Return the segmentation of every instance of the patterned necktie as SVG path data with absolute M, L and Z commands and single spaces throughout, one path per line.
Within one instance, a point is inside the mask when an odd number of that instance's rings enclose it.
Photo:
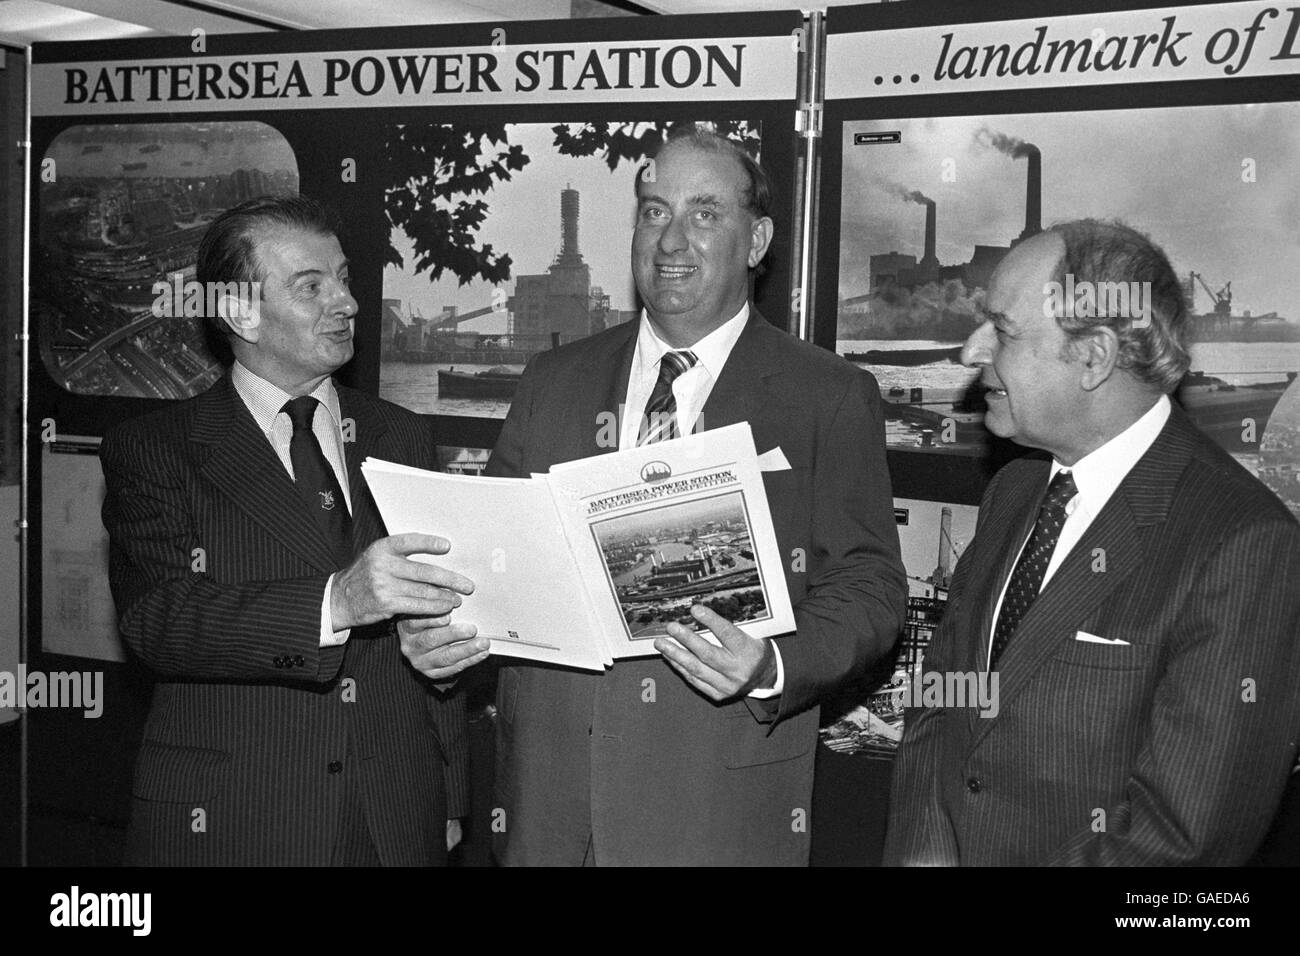
M 1011 575 L 994 632 L 989 670 L 995 669 L 998 661 L 1023 617 L 1041 589 L 1044 576 L 1066 518 L 1066 504 L 1078 493 L 1072 474 L 1068 471 L 1060 471 L 1052 480 L 1042 503 L 1036 523 Z
M 677 408 L 672 386 L 676 378 L 699 362 L 696 355 L 689 351 L 667 351 L 661 358 L 659 376 L 648 401 L 640 425 L 637 442 L 638 446 L 681 437 L 677 422 Z
M 297 487 L 309 512 L 332 547 L 341 567 L 351 561 L 351 519 L 338 478 L 324 455 L 312 428 L 315 411 L 319 403 L 313 396 L 301 396 L 286 403 L 282 409 L 294 424 L 290 446 L 290 457 Z

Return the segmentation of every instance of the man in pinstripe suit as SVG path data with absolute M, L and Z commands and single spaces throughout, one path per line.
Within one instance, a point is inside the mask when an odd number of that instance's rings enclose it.
M 989 716 L 949 701 L 908 711 L 892 787 L 887 864 L 1240 865 L 1255 852 L 1276 810 L 1295 755 L 1300 715 L 1300 528 L 1282 504 L 1231 457 L 1203 436 L 1167 397 L 1188 367 L 1185 306 L 1177 279 L 1165 257 L 1146 237 L 1122 225 L 1088 220 L 1059 225 L 1014 247 L 991 278 L 982 324 L 965 344 L 964 361 L 983 370 L 989 430 L 1051 454 L 1014 461 L 997 473 L 982 501 L 975 538 L 958 563 L 944 619 L 924 660 L 927 673 L 998 675 L 999 704 Z M 1139 283 L 1129 311 L 1097 308 L 1104 283 Z M 1061 291 L 1073 287 L 1082 297 L 1062 302 Z
M 395 615 L 443 620 L 473 584 L 439 567 L 409 560 L 412 553 L 444 553 L 448 542 L 422 534 L 387 537 L 358 468 L 368 454 L 432 469 L 437 463 L 432 435 L 420 417 L 331 381 L 331 374 L 351 358 L 356 303 L 349 293 L 347 264 L 327 213 L 310 199 L 252 199 L 215 220 L 199 248 L 199 282 L 260 282 L 251 299 L 227 292 L 220 323 L 236 358 L 231 370 L 206 394 L 114 427 L 104 438 L 101 455 L 108 488 L 102 516 L 111 536 L 110 576 L 123 639 L 159 677 L 136 768 L 128 863 L 169 865 L 423 865 L 446 860 L 448 815 L 467 811 L 463 704 L 432 690 L 428 678 L 445 679 L 486 655 L 471 629 L 392 627 Z

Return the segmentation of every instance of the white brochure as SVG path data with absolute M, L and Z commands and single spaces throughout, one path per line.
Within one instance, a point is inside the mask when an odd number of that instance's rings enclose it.
M 452 616 L 477 625 L 480 634 L 491 639 L 493 654 L 599 671 L 617 659 L 658 654 L 652 643 L 674 621 L 700 629 L 690 615 L 691 604 L 704 603 L 754 637 L 774 637 L 794 630 L 794 620 L 750 426 L 743 424 L 557 465 L 549 473 L 521 480 L 440 474 L 368 458 L 362 470 L 390 534 L 415 531 L 439 535 L 451 541 L 450 553 L 426 558 L 471 578 L 477 587 Z

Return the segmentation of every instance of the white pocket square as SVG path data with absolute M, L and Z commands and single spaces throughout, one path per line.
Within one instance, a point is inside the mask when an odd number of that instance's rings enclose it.
M 1111 639 L 1105 638 L 1083 631 L 1077 631 L 1075 635 L 1075 640 L 1083 642 L 1103 644 L 1115 646 L 1129 646 L 1130 642 L 1125 641 L 1121 639 Z

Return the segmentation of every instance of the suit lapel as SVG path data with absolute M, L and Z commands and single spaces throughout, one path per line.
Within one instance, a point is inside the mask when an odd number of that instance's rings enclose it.
M 1006 707 L 1030 685 L 1036 673 L 1071 640 L 1081 624 L 1103 604 L 1108 594 L 1144 563 L 1146 528 L 1165 522 L 1178 479 L 1189 460 L 1194 433 L 1184 414 L 1176 407 L 1154 444 L 1132 469 L 1073 548 L 1025 614 L 1016 633 L 999 662 L 999 707 Z M 978 719 L 974 707 L 968 714 L 975 744 L 997 720 Z M 992 586 L 990 603 L 996 602 L 997 590 L 1010 572 L 1009 562 Z M 986 620 L 981 645 L 985 655 L 990 627 Z M 1014 539 L 1013 548 L 1018 546 L 1023 537 Z
M 743 421 L 754 423 L 760 416 L 771 392 L 767 379 L 784 370 L 779 354 L 780 336 L 785 334 L 772 327 L 751 304 L 750 315 L 704 405 L 696 425 L 696 430 L 708 430 L 720 428 Z
M 344 450 L 352 509 L 352 540 L 354 557 L 375 540 L 385 535 L 385 529 L 361 470 L 361 465 L 367 457 L 374 456 L 397 460 L 397 455 L 382 453 L 386 447 L 383 438 L 388 428 L 382 417 L 376 413 L 371 405 L 350 389 L 339 387 L 340 411 L 344 426 Z M 347 440 L 349 436 L 349 421 L 352 440 Z
M 1072 641 L 1081 624 L 1103 604 L 1107 595 L 1142 564 L 1143 544 L 1126 497 L 1117 490 L 1062 563 L 1026 612 L 1014 636 L 999 660 L 999 707 L 1006 707 L 1029 686 L 1042 667 Z M 986 733 L 993 720 L 979 719 L 973 708 L 968 716 L 973 725 L 985 725 L 979 729 Z
M 306 513 L 301 499 L 287 471 L 233 387 L 228 371 L 217 384 L 197 399 L 197 409 L 190 441 L 209 447 L 208 457 L 199 465 L 199 471 L 218 491 L 291 550 L 326 574 L 336 569 L 331 547 L 315 523 Z
M 344 428 L 344 454 L 348 475 L 350 500 L 352 512 L 352 555 L 357 556 L 372 542 L 385 535 L 385 529 L 360 467 L 367 457 L 372 456 L 398 461 L 405 457 L 400 450 L 390 450 L 383 437 L 388 426 L 362 394 L 337 385 Z M 372 652 L 375 641 L 348 640 L 345 654 L 344 674 L 351 673 L 361 656 Z
M 588 457 L 617 450 L 624 416 L 638 416 L 644 409 L 624 409 L 640 324 L 638 319 L 618 327 L 623 335 L 610 335 L 604 351 L 593 354 L 589 364 L 578 371 L 584 381 L 572 400 L 577 412 L 575 447 L 553 460 L 560 461 Z M 613 442 L 601 441 L 608 433 L 609 416 L 613 416 Z
M 980 602 L 973 610 L 972 619 L 979 624 L 979 639 L 977 643 L 975 669 L 981 671 L 986 669 L 994 621 L 993 617 L 1002 588 L 1009 578 L 1020 551 L 1033 528 L 1042 496 L 1046 488 L 1046 477 L 1051 464 L 1043 460 L 1041 466 L 1026 470 L 1016 483 L 1007 487 L 1004 498 L 1007 503 L 1007 516 L 990 515 L 989 529 L 998 529 L 987 553 L 995 557 L 984 565 L 987 570 L 981 581 L 972 583 L 972 593 L 981 595 Z

